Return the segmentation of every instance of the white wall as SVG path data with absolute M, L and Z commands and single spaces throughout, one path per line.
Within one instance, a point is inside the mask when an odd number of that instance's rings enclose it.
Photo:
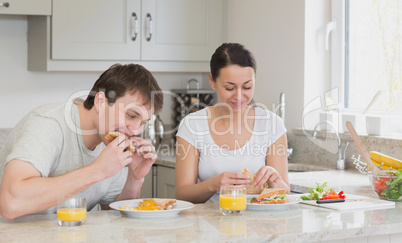
M 304 1 L 274 0 L 250 0 L 246 1 L 240 0 L 231 0 L 229 3 L 229 41 L 243 43 L 254 55 L 257 62 L 257 69 L 255 97 L 256 102 L 261 102 L 270 107 L 274 104 L 278 104 L 280 92 L 285 92 L 286 96 L 286 115 L 285 120 L 286 126 L 290 132 L 292 127 L 300 127 L 300 113 L 302 109 L 303 99 L 303 92 L 304 30 Z
M 58 102 L 64 102 L 74 93 L 81 90 L 89 90 L 97 79 L 101 73 L 95 72 L 32 72 L 27 70 L 27 16 L 22 16 L 0 15 L 0 123 L 0 128 L 11 128 L 27 113 L 32 109 L 42 104 Z M 209 87 L 208 76 L 200 73 L 153 73 L 163 90 L 169 90 L 175 88 L 185 88 L 188 80 L 192 78 L 203 81 L 202 88 Z M 168 124 L 172 124 L 172 97 L 167 97 L 161 115 L 162 120 Z
M 273 104 L 278 104 L 280 91 L 286 93 L 286 126 L 290 132 L 292 128 L 302 126 L 304 106 L 317 96 L 322 95 L 327 86 L 329 87 L 329 55 L 324 53 L 323 44 L 324 46 L 323 34 L 325 30 L 325 26 L 329 13 L 328 6 L 329 0 L 229 0 L 229 41 L 242 43 L 254 53 L 257 63 L 257 79 L 255 95 L 256 102 L 261 102 L 271 108 Z M 318 122 L 318 113 L 315 113 L 312 123 Z
M 257 61 L 257 88 L 255 94 L 256 101 L 261 102 L 270 107 L 278 104 L 280 92 L 286 92 L 286 126 L 290 132 L 293 127 L 302 127 L 303 110 L 306 105 L 329 90 L 329 60 L 330 54 L 324 50 L 324 43 L 325 25 L 329 19 L 330 11 L 329 0 L 229 0 L 228 4 L 229 20 L 228 41 L 242 43 L 253 52 Z M 0 128 L 12 127 L 25 114 L 38 105 L 50 102 L 63 102 L 72 94 L 79 90 L 89 89 L 101 73 L 91 72 L 27 72 L 27 20 L 26 16 L 14 16 L 0 15 Z M 163 90 L 169 90 L 173 88 L 185 88 L 187 80 L 194 78 L 202 81 L 202 88 L 209 88 L 208 75 L 204 73 L 154 73 Z M 172 99 L 168 97 L 161 116 L 165 123 L 172 123 L 171 118 L 172 114 L 171 109 Z M 318 114 L 313 112 L 306 116 L 311 124 L 318 122 Z

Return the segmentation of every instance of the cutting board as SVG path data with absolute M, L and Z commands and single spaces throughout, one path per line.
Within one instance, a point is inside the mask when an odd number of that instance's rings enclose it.
M 313 206 L 325 208 L 334 210 L 343 211 L 363 209 L 368 210 L 380 209 L 391 208 L 395 208 L 395 202 L 378 199 L 350 194 L 346 194 L 346 198 L 345 202 L 337 203 L 317 204 L 315 200 L 307 201 L 304 200 L 299 203 L 301 203 Z

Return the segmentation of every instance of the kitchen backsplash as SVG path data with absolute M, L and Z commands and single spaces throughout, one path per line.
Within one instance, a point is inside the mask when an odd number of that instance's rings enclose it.
M 288 133 L 288 140 L 289 146 L 293 148 L 293 157 L 288 163 L 295 163 L 308 164 L 333 168 L 335 168 L 338 157 L 338 140 L 335 133 L 328 132 L 326 137 L 324 132 L 319 132 L 316 141 L 312 137 L 312 131 L 306 131 L 307 136 L 302 129 L 293 129 L 293 133 Z M 377 151 L 392 157 L 402 160 L 402 139 L 392 138 L 394 139 L 372 136 L 360 136 L 361 140 L 368 152 L 373 151 Z M 350 144 L 346 151 L 346 169 L 354 167 L 352 157 L 353 154 L 356 158 L 360 153 L 349 133 L 341 133 L 340 136 L 342 143 L 342 153 L 346 142 L 349 142 Z M 363 161 L 365 160 L 361 159 L 359 160 Z

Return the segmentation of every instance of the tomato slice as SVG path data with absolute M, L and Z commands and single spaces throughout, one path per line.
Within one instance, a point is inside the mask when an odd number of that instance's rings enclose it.
M 253 197 L 251 201 L 249 202 L 252 203 L 259 203 L 257 198 Z

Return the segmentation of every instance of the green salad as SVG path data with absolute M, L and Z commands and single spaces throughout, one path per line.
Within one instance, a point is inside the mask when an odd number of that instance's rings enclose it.
M 324 182 L 321 186 L 317 181 L 317 187 L 309 189 L 309 195 L 303 195 L 299 197 L 303 200 L 320 200 L 328 190 L 329 189 L 325 189 L 327 185 L 327 182 Z
M 392 200 L 401 200 L 402 198 L 402 170 L 398 170 L 398 171 L 393 172 L 388 175 L 380 176 L 381 175 L 375 176 L 373 176 L 373 186 L 375 191 L 379 196 L 380 198 Z

